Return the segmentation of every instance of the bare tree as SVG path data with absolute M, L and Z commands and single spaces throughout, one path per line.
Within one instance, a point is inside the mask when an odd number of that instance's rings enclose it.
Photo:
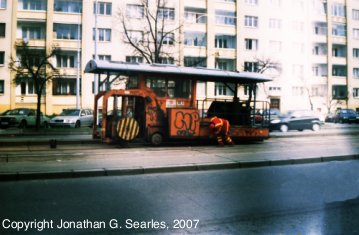
M 250 71 L 260 73 L 262 74 L 269 71 L 274 71 L 278 72 L 281 71 L 281 67 L 279 63 L 275 62 L 272 58 L 260 58 L 256 57 L 254 60 L 254 62 L 255 66 L 251 69 L 244 66 L 244 70 L 246 71 Z M 253 86 L 249 86 L 249 97 L 247 101 L 247 105 L 249 106 L 252 99 L 252 94 L 255 88 L 257 87 Z M 263 83 L 263 89 L 266 95 L 267 95 L 267 91 L 265 86 Z
M 15 73 L 15 76 L 13 80 L 14 84 L 20 84 L 24 82 L 30 82 L 34 85 L 34 90 L 37 96 L 36 128 L 40 127 L 41 102 L 41 98 L 43 91 L 46 87 L 46 83 L 54 78 L 59 76 L 59 71 L 53 65 L 50 61 L 53 56 L 54 56 L 56 51 L 55 48 L 51 48 L 51 50 L 47 52 L 44 50 L 40 50 L 42 51 L 31 49 L 26 42 L 22 41 L 22 42 L 15 45 L 17 52 L 17 58 L 11 56 L 8 66 L 11 72 Z
M 174 11 L 167 7 L 167 0 L 142 0 L 143 12 L 141 10 L 140 17 L 144 18 L 141 30 L 141 39 L 135 37 L 133 32 L 138 30 L 131 28 L 128 22 L 128 17 L 127 12 L 119 12 L 120 20 L 124 36 L 124 41 L 130 44 L 135 49 L 135 53 L 143 57 L 147 63 L 161 63 L 162 58 L 170 57 L 171 53 L 166 52 L 164 49 L 164 45 L 173 45 L 175 42 L 175 33 L 181 26 L 169 28 L 168 23 L 166 26 L 166 20 L 170 19 L 174 19 Z

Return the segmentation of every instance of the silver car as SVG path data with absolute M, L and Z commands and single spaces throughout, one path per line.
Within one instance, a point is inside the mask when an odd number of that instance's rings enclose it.
M 72 127 L 79 128 L 77 127 L 87 126 L 91 127 L 93 124 L 93 111 L 90 109 L 64 109 L 62 113 L 58 116 L 55 117 L 51 119 L 50 124 L 51 127 Z
M 15 127 L 24 128 L 28 126 L 35 126 L 36 124 L 36 110 L 34 109 L 22 108 L 16 108 L 18 109 L 9 110 L 0 115 L 0 128 Z M 41 113 L 40 116 L 40 125 L 46 127 L 48 127 L 49 122 L 49 118 L 45 116 Z

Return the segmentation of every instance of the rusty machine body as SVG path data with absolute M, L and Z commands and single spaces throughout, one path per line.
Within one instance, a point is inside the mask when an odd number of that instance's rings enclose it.
M 106 142 L 131 141 L 140 138 L 155 145 L 161 144 L 166 139 L 184 139 L 189 140 L 210 139 L 208 124 L 212 116 L 222 117 L 230 121 L 231 127 L 230 132 L 233 139 L 241 139 L 262 140 L 268 138 L 269 132 L 267 125 L 270 117 L 262 117 L 259 122 L 257 116 L 265 109 L 269 108 L 268 102 L 257 102 L 254 88 L 252 100 L 240 100 L 237 96 L 238 86 L 244 85 L 255 88 L 256 84 L 271 80 L 262 74 L 243 72 L 244 73 L 198 68 L 190 68 L 166 65 L 130 64 L 95 60 L 91 60 L 86 67 L 86 72 L 94 73 L 106 76 L 107 82 L 113 77 L 126 76 L 127 84 L 125 89 L 110 89 L 100 92 L 95 96 L 94 107 L 94 115 L 93 138 L 100 138 Z M 196 85 L 198 81 L 232 83 L 234 97 L 230 100 L 196 99 Z M 98 114 L 100 100 L 102 104 L 102 111 Z

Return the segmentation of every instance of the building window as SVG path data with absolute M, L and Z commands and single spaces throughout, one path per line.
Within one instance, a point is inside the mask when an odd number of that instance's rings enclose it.
M 101 60 L 107 61 L 111 61 L 111 55 L 98 55 L 98 59 Z
M 269 28 L 272 29 L 276 30 L 280 30 L 282 26 L 282 21 L 279 19 L 269 19 Z
M 207 58 L 205 57 L 190 57 L 186 56 L 188 57 L 184 57 L 184 66 L 187 67 L 207 67 Z
M 21 28 L 22 34 L 22 38 L 25 39 L 37 40 L 44 39 L 45 37 L 45 35 L 44 28 L 40 26 L 22 26 Z
M 353 38 L 355 39 L 359 39 L 359 29 L 354 28 L 353 31 Z
M 217 10 L 216 10 L 215 14 L 216 14 L 215 18 L 216 20 L 216 24 L 227 25 L 236 25 L 236 13 L 231 11 Z
M 269 47 L 271 51 L 271 52 L 275 53 L 278 53 L 282 51 L 282 42 L 278 41 L 269 41 Z
M 326 85 L 313 85 L 311 88 L 311 95 L 315 97 L 326 97 L 327 89 Z
M 206 46 L 206 33 L 204 32 L 200 32 L 188 31 L 184 33 L 184 44 L 188 46 Z
M 258 5 L 258 0 L 245 0 L 245 3 L 249 5 Z
M 314 34 L 317 35 L 327 35 L 327 25 L 326 23 L 318 22 L 314 24 Z
M 110 42 L 111 40 L 111 29 L 102 28 L 98 28 L 97 31 L 97 40 L 101 42 Z M 95 28 L 93 28 L 93 40 L 95 40 Z
M 53 94 L 56 95 L 76 95 L 76 79 L 65 78 L 62 78 L 58 79 L 54 79 L 53 82 Z
M 346 99 L 347 97 L 347 86 L 345 85 L 333 85 L 332 88 L 332 95 L 333 99 Z
M 158 9 L 158 18 L 162 20 L 174 20 L 175 16 L 175 12 L 174 8 L 170 8 L 160 7 Z
M 359 98 L 359 88 L 353 88 L 353 97 L 355 98 Z M 1 88 L 1 83 L 0 85 L 0 90 Z M 1 93 L 1 89 L 0 91 Z
M 8 0 L 0 0 L 0 9 L 6 9 L 7 1 Z
M 298 21 L 293 21 L 292 23 L 292 27 L 293 31 L 299 32 L 303 32 L 304 30 L 304 22 Z
M 187 8 L 186 6 L 185 11 L 185 21 L 188 23 L 192 23 L 203 24 L 207 23 L 206 9 L 194 8 Z
M 144 7 L 143 5 L 127 4 L 126 7 L 126 16 L 129 18 L 135 18 L 140 19 L 144 17 Z
M 335 76 L 347 76 L 347 70 L 345 65 L 333 65 L 332 70 L 332 75 Z
M 313 55 L 327 55 L 327 45 L 325 44 L 315 44 L 313 47 L 312 51 Z
M 229 71 L 234 71 L 236 70 L 236 66 L 235 59 L 216 59 L 215 62 L 215 68 L 217 69 Z
M 65 0 L 55 0 L 54 5 L 54 10 L 58 12 L 79 13 L 82 13 L 82 3 L 81 1 Z
M 126 62 L 131 63 L 143 63 L 143 57 L 137 56 L 126 56 Z
M 98 7 L 97 14 L 100 15 L 104 15 L 111 16 L 112 14 L 112 3 L 106 2 L 97 2 Z M 94 11 L 93 12 L 95 15 L 96 13 L 97 6 L 96 8 L 96 2 L 94 2 L 93 7 Z
M 346 15 L 346 9 L 345 5 L 338 3 L 333 3 L 332 8 L 332 16 L 345 17 Z
M 258 49 L 258 40 L 256 39 L 245 39 L 245 42 L 246 50 L 250 50 L 257 51 Z
M 258 62 L 244 62 L 244 71 L 251 72 L 258 72 Z
M 0 37 L 5 37 L 6 28 L 6 24 L 4 23 L 0 23 Z
M 235 49 L 236 47 L 236 36 L 228 35 L 216 35 L 215 38 L 215 48 L 228 48 Z
M 233 2 L 233 3 L 237 1 L 235 0 L 223 0 L 221 1 L 228 2 Z
M 231 83 L 227 83 L 225 86 L 225 84 L 220 82 L 216 82 L 215 85 L 215 96 L 232 96 L 234 95 L 235 85 Z M 227 87 L 228 86 L 230 87 Z
M 160 57 L 159 59 L 159 63 L 162 64 L 174 64 L 174 58 L 172 57 Z
M 0 66 L 3 66 L 4 65 L 5 57 L 5 52 L 4 51 L 0 51 Z
M 57 68 L 75 68 L 75 56 L 73 55 L 56 55 L 56 62 Z
M 332 47 L 332 53 L 333 57 L 346 57 L 346 55 L 347 47 L 344 45 L 334 44 Z
M 0 94 L 4 94 L 5 88 L 4 84 L 4 80 L 0 80 Z
M 24 10 L 42 11 L 44 11 L 46 10 L 46 6 L 47 2 L 46 0 L 20 0 L 18 4 L 19 9 Z
M 359 10 L 355 9 L 352 9 L 352 19 L 355 20 L 359 20 Z
M 159 44 L 161 39 L 162 39 L 162 44 L 167 45 L 173 45 L 174 43 L 174 33 L 169 33 L 166 35 L 164 34 L 166 34 L 164 31 L 162 36 L 162 33 L 158 33 L 158 37 L 157 38 Z
M 355 58 L 359 58 L 359 48 L 353 48 L 353 57 Z
M 142 31 L 129 30 L 128 29 L 126 37 L 127 35 L 133 43 L 138 43 L 143 42 L 144 38 L 144 35 Z M 127 38 L 126 39 L 127 41 Z
M 319 76 L 317 77 L 321 76 L 326 77 L 328 73 L 328 69 L 327 64 L 317 64 L 312 67 L 313 76 Z
M 281 87 L 271 87 L 273 86 L 269 87 L 269 91 L 281 91 Z
M 19 86 L 17 86 L 16 94 L 19 95 L 35 95 L 36 93 L 36 89 L 34 84 L 32 80 L 27 79 L 26 81 L 20 83 Z M 46 91 L 43 87 L 42 91 L 42 95 L 45 95 Z
M 359 68 L 353 68 L 353 77 L 355 78 L 359 78 Z
M 75 24 L 64 24 L 54 23 L 54 29 L 53 29 L 56 34 L 56 39 L 74 40 L 78 40 L 81 39 L 81 25 L 79 28 L 79 25 Z
M 257 28 L 258 26 L 258 17 L 254 16 L 245 16 L 245 26 L 248 27 Z
M 296 86 L 292 87 L 292 95 L 295 96 L 303 96 L 304 94 L 304 87 L 299 86 Z
M 277 7 L 280 7 L 281 5 L 281 0 L 270 0 L 270 5 Z
M 333 23 L 332 32 L 333 35 L 336 36 L 345 37 L 346 35 L 346 24 L 337 23 Z

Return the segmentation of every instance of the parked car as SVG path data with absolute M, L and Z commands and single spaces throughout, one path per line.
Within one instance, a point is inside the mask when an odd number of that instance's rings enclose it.
M 22 108 L 16 108 L 18 109 L 8 110 L 1 115 L 0 118 L 0 126 L 1 128 L 14 127 L 24 128 L 28 126 L 35 126 L 36 124 L 36 110 L 34 109 Z M 40 116 L 40 125 L 43 126 L 48 127 L 50 122 L 50 119 L 41 113 Z
M 270 120 L 278 119 L 282 114 L 281 113 L 278 109 L 271 109 L 267 110 L 264 110 L 263 115 L 264 113 L 264 116 L 268 115 L 270 116 Z
M 320 130 L 321 124 L 321 122 L 318 117 L 314 115 L 311 111 L 303 110 L 297 110 L 295 111 L 290 111 L 285 115 L 279 117 L 279 118 L 271 120 L 270 125 L 270 130 L 279 130 L 283 132 L 287 132 L 289 130 L 296 130 L 301 131 L 305 129 L 310 129 L 314 131 L 316 131 Z
M 340 109 L 336 111 L 334 118 L 333 118 L 335 123 L 350 123 L 359 122 L 359 116 L 354 110 L 350 109 Z
M 62 113 L 58 116 L 55 117 L 51 119 L 50 124 L 51 127 L 75 127 L 77 128 L 83 126 L 87 126 L 91 127 L 93 123 L 93 111 L 90 109 L 64 109 Z

